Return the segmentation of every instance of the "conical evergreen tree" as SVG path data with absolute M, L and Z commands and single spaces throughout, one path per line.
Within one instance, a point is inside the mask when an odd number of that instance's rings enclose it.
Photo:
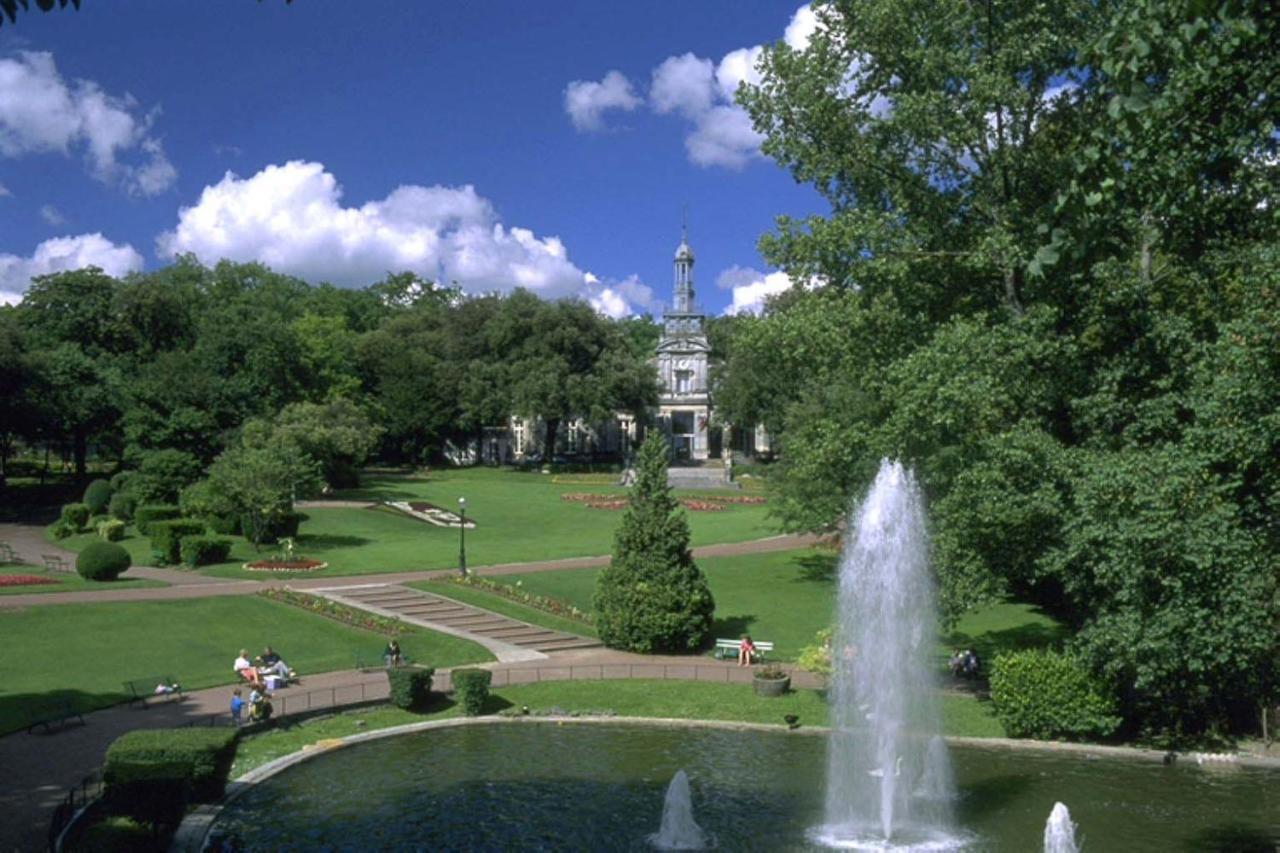
M 611 563 L 598 578 L 594 604 L 598 634 L 606 646 L 645 653 L 686 651 L 698 648 L 709 635 L 715 603 L 704 576 L 692 558 L 687 520 L 667 483 L 667 442 L 656 432 L 643 443 L 636 462 L 636 480 L 630 490 L 629 505 L 617 531 Z

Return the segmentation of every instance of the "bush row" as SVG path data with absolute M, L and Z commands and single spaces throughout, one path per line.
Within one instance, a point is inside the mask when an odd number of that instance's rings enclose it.
M 429 704 L 434 668 L 420 667 L 392 667 L 387 670 L 391 702 L 399 708 L 407 710 L 422 710 Z
M 222 797 L 235 751 L 236 730 L 201 728 L 134 730 L 116 739 L 107 751 L 103 769 L 105 807 L 112 814 L 124 815 L 152 825 L 177 824 L 189 802 L 214 802 Z
M 492 675 L 489 670 L 465 668 L 452 670 L 451 677 L 454 695 L 467 716 L 479 716 L 488 698 Z
M 996 715 L 1010 737 L 1022 738 L 1078 740 L 1104 738 L 1115 732 L 1121 722 L 1115 703 L 1104 686 L 1073 658 L 1063 653 L 1045 649 L 1033 649 L 1001 654 L 993 663 L 990 680 L 991 697 Z
M 181 559 L 181 545 L 183 537 L 198 537 L 205 533 L 204 523 L 198 521 L 174 518 L 166 520 L 152 520 L 148 525 L 153 559 L 160 565 L 177 564 Z

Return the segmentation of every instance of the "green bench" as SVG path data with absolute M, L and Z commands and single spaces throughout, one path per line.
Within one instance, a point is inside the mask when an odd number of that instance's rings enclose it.
M 147 699 L 158 698 L 171 698 L 175 700 L 180 700 L 184 697 L 181 685 L 170 676 L 159 676 L 123 682 L 124 690 L 129 697 L 128 705 L 132 706 L 137 705 L 141 708 L 148 707 Z M 161 685 L 168 688 L 162 692 L 157 692 L 156 688 Z
M 87 724 L 81 712 L 75 708 L 70 699 L 63 699 L 43 703 L 27 709 L 26 714 L 28 725 L 26 730 L 30 735 L 38 727 L 43 727 L 46 733 L 69 726 L 73 721 L 77 721 L 82 725 Z
M 374 654 L 370 654 L 366 652 L 357 652 L 355 659 L 355 670 L 363 672 L 380 668 L 386 668 L 386 663 L 381 649 Z M 412 659 L 407 655 L 402 652 L 400 659 L 400 666 L 408 666 L 413 664 Z
M 716 642 L 714 653 L 715 659 L 737 659 L 741 640 L 737 639 L 719 638 Z M 755 652 L 752 656 L 752 663 L 764 662 L 766 654 L 774 651 L 774 643 L 767 641 L 753 641 Z

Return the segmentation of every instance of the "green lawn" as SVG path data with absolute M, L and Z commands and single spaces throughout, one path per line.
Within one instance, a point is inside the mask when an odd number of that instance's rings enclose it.
M 555 630 L 591 637 L 597 636 L 594 626 L 578 620 L 565 618 L 515 602 L 479 589 L 447 581 L 426 581 L 409 583 L 405 585 L 496 612 L 518 620 Z
M 775 659 L 794 660 L 804 646 L 812 643 L 816 632 L 832 623 L 835 592 L 835 554 L 821 550 L 800 550 L 700 559 L 698 563 L 706 575 L 717 605 L 713 630 L 716 637 L 736 637 L 749 632 L 755 639 L 775 642 Z M 943 661 L 954 647 L 973 648 L 988 663 L 999 650 L 1061 643 L 1067 636 L 1066 628 L 1028 604 L 1004 603 L 981 608 L 963 616 L 952 630 L 939 633 L 937 657 Z M 572 569 L 492 577 L 495 581 L 514 585 L 518 580 L 525 591 L 564 600 L 590 613 L 598 569 Z M 513 606 L 503 598 L 475 590 L 469 590 L 468 602 L 493 609 Z M 518 618 L 550 627 L 547 614 L 523 607 Z M 448 595 L 453 585 L 421 586 Z
M 22 707 L 37 706 L 54 698 L 67 698 L 83 711 L 121 702 L 123 681 L 169 675 L 190 690 L 235 682 L 230 664 L 242 646 L 255 653 L 271 643 L 305 679 L 307 674 L 352 668 L 357 652 L 371 657 L 382 648 L 385 638 L 291 607 L 255 597 L 238 596 L 161 602 L 141 602 L 65 605 L 0 611 L 0 635 L 5 639 L 5 653 L 0 658 L 0 734 L 24 727 Z M 470 642 L 422 629 L 403 636 L 401 646 L 415 661 L 441 666 L 493 660 L 487 650 Z
M 0 566 L 0 576 L 29 575 L 52 581 L 55 583 L 14 586 L 0 586 L 0 595 L 36 594 L 90 590 L 119 589 L 135 589 L 167 586 L 163 582 L 139 578 L 131 578 L 125 575 L 113 581 L 107 582 L 88 581 L 73 573 L 53 572 L 30 565 L 18 565 L 11 564 Z
M 594 714 L 606 713 L 620 717 L 649 717 L 760 723 L 784 726 L 784 714 L 797 714 L 802 726 L 826 726 L 829 708 L 819 692 L 808 690 L 793 691 L 779 698 L 757 698 L 750 686 L 696 682 L 633 680 L 585 681 L 550 682 L 495 689 L 487 709 L 490 713 L 528 706 L 531 713 Z M 320 741 L 404 724 L 459 716 L 459 707 L 443 697 L 425 713 L 414 713 L 385 706 L 320 717 L 252 734 L 241 739 L 231 774 L 233 779 L 260 765 Z M 1003 730 L 992 712 L 990 703 L 967 696 L 946 694 L 942 696 L 943 730 L 946 735 L 974 737 L 1004 737 Z
M 427 478 L 374 474 L 366 475 L 364 488 L 334 494 L 335 500 L 424 500 L 455 511 L 459 496 L 467 498 L 467 517 L 478 525 L 466 531 L 467 560 L 473 566 L 608 554 L 621 512 L 595 509 L 560 499 L 563 493 L 623 494 L 625 490 L 612 486 L 557 481 L 554 476 L 504 469 L 475 468 L 434 470 Z M 307 576 L 326 576 L 457 567 L 459 531 L 435 526 L 388 509 L 306 509 L 309 520 L 303 524 L 297 542 L 298 554 L 328 562 L 329 568 Z M 766 517 L 767 505 L 731 505 L 719 512 L 688 512 L 694 545 L 751 540 L 779 532 Z M 241 568 L 242 563 L 270 554 L 271 545 L 260 553 L 238 536 L 229 562 L 200 570 L 222 576 L 262 578 Z M 150 542 L 130 531 L 122 543 L 133 556 L 136 565 L 150 563 Z M 76 551 L 97 538 L 92 534 L 80 534 L 56 543 Z

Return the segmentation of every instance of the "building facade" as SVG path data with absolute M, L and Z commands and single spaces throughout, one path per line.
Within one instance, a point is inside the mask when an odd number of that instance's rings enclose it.
M 655 362 L 659 380 L 660 395 L 655 419 L 657 426 L 667 435 L 675 460 L 703 461 L 711 457 L 712 409 L 710 390 L 709 359 L 711 348 L 706 335 L 705 316 L 697 307 L 694 296 L 693 270 L 695 259 L 685 233 L 675 253 L 673 301 L 670 309 L 664 312 L 661 337 L 656 349 Z

